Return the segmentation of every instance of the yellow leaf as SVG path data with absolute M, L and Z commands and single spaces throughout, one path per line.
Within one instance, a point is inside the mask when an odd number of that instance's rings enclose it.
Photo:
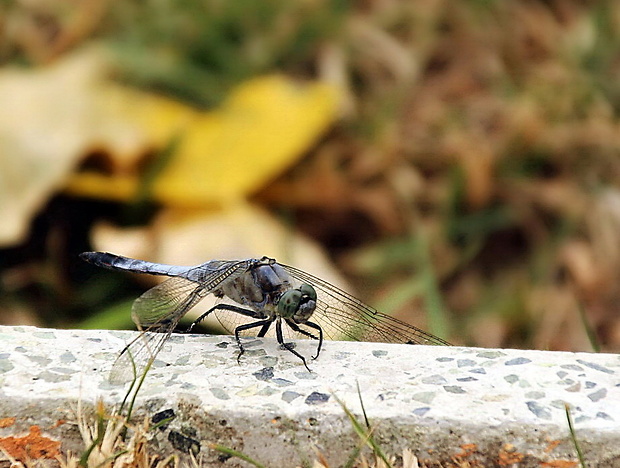
M 180 143 L 171 159 L 152 187 L 152 197 L 165 204 L 192 207 L 221 206 L 246 197 L 289 167 L 312 143 L 336 117 L 337 94 L 334 88 L 323 84 L 300 84 L 282 76 L 268 76 L 251 80 L 238 87 L 220 109 L 212 112 L 199 112 L 182 104 L 167 99 L 113 86 L 103 91 L 100 97 L 111 116 L 126 119 L 143 130 L 154 148 L 161 148 L 176 135 L 181 137 Z M 129 201 L 137 195 L 139 175 L 82 173 L 75 176 L 67 188 L 73 193 Z
M 291 165 L 301 155 L 335 118 L 336 110 L 336 94 L 332 88 L 321 84 L 300 85 L 282 76 L 270 76 L 249 81 L 238 88 L 220 111 L 203 116 L 191 124 L 183 134 L 181 146 L 171 163 L 158 180 L 154 188 L 155 196 L 161 201 L 186 205 L 198 205 L 226 202 L 241 198 L 255 191 Z

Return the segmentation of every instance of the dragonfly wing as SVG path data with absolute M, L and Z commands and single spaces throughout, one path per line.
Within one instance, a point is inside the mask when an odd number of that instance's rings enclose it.
M 163 345 L 178 324 L 181 318 L 209 292 L 204 289 L 202 284 L 179 277 L 175 277 L 167 280 L 147 291 L 135 301 L 132 307 L 132 318 L 142 333 L 125 347 L 113 365 L 110 377 L 110 383 L 121 384 L 130 381 L 142 374 L 153 361 Z
M 177 321 L 194 305 L 208 294 L 203 284 L 180 277 L 171 278 L 148 290 L 135 300 L 132 307 L 132 319 L 139 329 L 144 329 L 148 327 L 164 326 L 171 321 Z
M 448 342 L 407 323 L 381 313 L 346 292 L 323 280 L 301 270 L 289 266 L 281 265 L 297 280 L 311 285 L 316 289 L 318 298 L 317 303 L 317 308 L 311 319 L 319 324 L 323 329 L 325 335 L 331 339 L 348 339 L 358 341 L 367 341 L 397 343 L 435 345 L 451 345 Z
M 141 375 L 148 368 L 183 316 L 195 305 L 207 295 L 213 292 L 226 281 L 234 280 L 248 269 L 253 260 L 237 261 L 219 261 L 215 260 L 192 268 L 183 268 L 178 272 L 179 276 L 171 278 L 147 291 L 135 301 L 132 307 L 132 318 L 142 333 L 128 345 L 114 363 L 110 377 L 111 383 L 124 383 L 132 380 Z M 173 266 L 167 272 L 172 273 Z

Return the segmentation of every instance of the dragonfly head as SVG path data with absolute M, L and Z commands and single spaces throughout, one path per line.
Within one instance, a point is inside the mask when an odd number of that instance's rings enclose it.
M 278 315 L 283 318 L 290 318 L 296 323 L 304 323 L 311 317 L 316 307 L 317 293 L 311 285 L 303 283 L 299 288 L 287 290 L 281 297 L 278 303 Z

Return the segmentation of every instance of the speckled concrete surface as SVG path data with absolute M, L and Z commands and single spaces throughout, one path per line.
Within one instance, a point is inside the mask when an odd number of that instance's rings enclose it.
M 398 455 L 407 447 L 430 464 L 461 460 L 490 465 L 534 466 L 575 461 L 576 453 L 569 436 L 564 404 L 569 404 L 577 435 L 590 466 L 620 466 L 620 355 L 398 345 L 376 343 L 326 342 L 319 358 L 309 364 L 313 372 L 308 372 L 299 360 L 269 339 L 244 340 L 247 351 L 237 365 L 237 346 L 229 336 L 174 335 L 155 361 L 139 397 L 139 411 L 156 420 L 174 414 L 174 420 L 155 436 L 154 444 L 164 452 L 194 450 L 203 462 L 224 466 L 245 466 L 236 459 L 226 459 L 206 446 L 211 441 L 235 448 L 270 466 L 292 466 L 313 461 L 319 450 L 333 467 L 342 464 L 359 443 L 336 397 L 358 416 L 361 412 L 358 384 L 368 417 L 375 428 L 373 433 L 386 452 Z M 80 450 L 74 412 L 79 398 L 87 406 L 100 398 L 112 406 L 123 399 L 125 388 L 111 385 L 106 378 L 113 361 L 134 332 L 52 330 L 29 327 L 0 327 L 0 439 L 25 433 L 35 424 L 50 438 L 63 441 L 63 449 Z M 297 341 L 297 350 L 310 356 L 316 343 Z

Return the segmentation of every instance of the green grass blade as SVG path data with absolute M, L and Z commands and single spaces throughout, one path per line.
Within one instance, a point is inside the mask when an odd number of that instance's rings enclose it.
M 570 407 L 568 403 L 565 403 L 565 410 L 571 437 L 572 440 L 577 453 L 581 468 L 586 468 L 585 460 L 577 439 L 572 420 L 570 412 Z
M 225 446 L 218 444 L 213 443 L 208 445 L 209 448 L 216 450 L 220 452 L 240 459 L 249 463 L 258 468 L 266 468 L 265 466 L 246 455 L 241 452 L 235 450 Z
M 366 413 L 361 392 L 359 385 L 359 381 L 356 381 L 356 383 L 357 391 L 364 420 L 367 429 L 370 429 L 370 423 Z
M 154 356 L 147 363 L 144 370 L 140 376 L 131 400 L 128 409 L 126 418 L 129 420 L 131 416 L 135 402 L 137 398 L 138 393 L 144 382 L 147 374 L 154 360 Z M 130 387 L 130 391 L 133 386 L 134 386 L 135 380 Z M 134 364 L 134 376 L 136 373 L 136 369 Z
M 346 406 L 343 401 L 339 399 L 335 394 L 334 397 L 340 405 L 350 421 L 354 430 L 363 442 L 370 447 L 374 454 L 384 462 L 388 468 L 393 468 L 387 457 L 372 436 L 372 429 L 366 429 Z
M 94 448 L 102 443 L 105 432 L 105 428 L 104 424 L 105 420 L 103 414 L 97 411 L 97 435 L 91 444 L 83 453 L 78 462 L 79 466 L 84 467 L 84 468 L 88 467 L 88 459 Z

